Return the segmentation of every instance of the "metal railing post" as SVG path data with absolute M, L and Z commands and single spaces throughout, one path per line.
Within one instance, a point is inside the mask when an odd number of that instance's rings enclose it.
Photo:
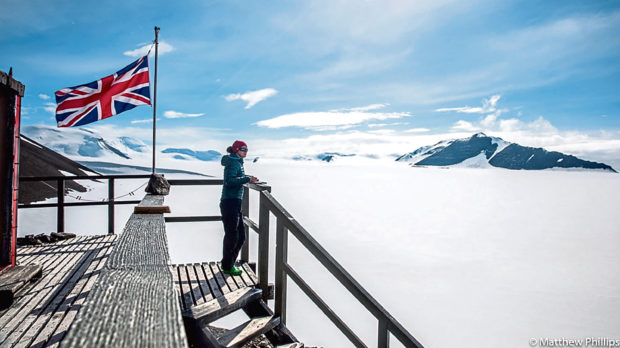
M 108 181 L 108 234 L 115 234 L 115 205 L 114 199 L 115 191 L 115 179 L 111 177 Z
M 268 280 L 268 271 L 269 249 L 269 222 L 270 214 L 266 202 L 266 198 L 262 192 L 260 193 L 259 214 L 259 225 L 258 260 L 258 271 L 259 285 L 262 291 L 263 300 L 267 302 L 269 297 Z
M 284 226 L 281 218 L 277 218 L 276 229 L 276 248 L 275 271 L 275 307 L 274 311 L 275 315 L 280 317 L 281 323 L 286 324 L 287 281 L 287 275 L 285 269 L 285 264 L 287 264 L 288 232 Z
M 249 252 L 250 244 L 249 227 L 244 224 L 245 236 L 246 236 L 244 244 L 241 251 L 241 262 L 249 262 Z M 242 204 L 242 217 L 249 217 L 249 189 L 247 185 L 244 185 L 243 197 Z
M 64 232 L 64 196 L 65 186 L 64 179 L 57 179 L 57 232 Z
M 380 318 L 378 322 L 378 348 L 389 348 L 389 334 L 387 326 L 387 321 L 386 321 L 381 318 Z

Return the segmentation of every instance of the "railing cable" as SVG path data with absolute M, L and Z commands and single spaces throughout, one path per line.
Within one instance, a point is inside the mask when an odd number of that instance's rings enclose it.
M 110 202 L 109 198 L 106 198 L 95 200 L 83 198 L 82 197 L 78 195 L 73 195 L 65 192 L 65 196 L 73 198 L 80 201 L 89 202 Z M 114 201 L 127 196 L 134 196 L 136 191 L 147 185 L 147 182 L 144 183 L 138 187 L 127 193 L 113 198 L 112 200 Z M 58 192 L 58 190 L 55 186 L 51 185 L 44 181 L 38 181 L 40 182 L 47 186 L 56 192 Z

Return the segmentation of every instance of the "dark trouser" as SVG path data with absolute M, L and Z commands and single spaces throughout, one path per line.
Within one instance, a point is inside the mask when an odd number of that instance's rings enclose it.
M 221 263 L 223 269 L 228 270 L 233 266 L 244 243 L 246 238 L 241 209 L 241 205 L 242 201 L 239 199 L 225 199 L 220 201 L 220 209 L 225 232 L 225 235 L 223 241 L 223 256 Z

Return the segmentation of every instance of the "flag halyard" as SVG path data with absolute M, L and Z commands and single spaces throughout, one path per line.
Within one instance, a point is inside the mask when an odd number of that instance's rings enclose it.
M 151 105 L 149 77 L 148 56 L 144 56 L 113 74 L 86 84 L 61 89 L 55 93 L 57 105 L 56 116 L 58 127 L 66 127 L 79 126 L 97 121 L 113 116 L 141 105 Z

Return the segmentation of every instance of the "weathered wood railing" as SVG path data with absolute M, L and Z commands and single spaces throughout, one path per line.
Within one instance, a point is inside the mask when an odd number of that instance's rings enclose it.
M 259 233 L 259 284 L 264 290 L 267 285 L 268 268 L 266 265 L 269 257 L 268 253 L 270 213 L 275 215 L 276 221 L 275 291 L 275 314 L 281 316 L 281 322 L 286 324 L 287 306 L 287 281 L 289 276 L 313 302 L 356 347 L 367 347 L 364 343 L 329 306 L 319 296 L 304 280 L 288 262 L 288 232 L 292 233 L 307 250 L 378 320 L 378 347 L 383 348 L 389 347 L 390 334 L 394 335 L 399 341 L 407 347 L 423 347 L 420 343 L 397 321 L 335 260 L 284 208 L 271 194 L 269 189 L 262 188 L 246 187 L 244 198 L 244 213 L 247 217 L 247 200 L 249 188 L 256 189 L 260 192 L 259 205 L 259 221 L 258 225 L 245 217 L 246 225 Z
M 259 286 L 263 291 L 263 299 L 267 301 L 269 293 L 268 289 L 270 225 L 270 213 L 276 217 L 275 294 L 275 314 L 280 316 L 282 323 L 286 324 L 287 306 L 287 282 L 289 276 L 313 302 L 356 347 L 366 347 L 366 345 L 330 307 L 319 296 L 294 269 L 287 261 L 288 249 L 288 232 L 292 233 L 309 252 L 378 320 L 378 348 L 389 348 L 390 333 L 407 347 L 423 347 L 420 343 L 373 298 L 281 205 L 271 194 L 271 187 L 263 184 L 245 184 L 242 206 L 243 217 L 247 235 L 250 229 L 258 233 L 258 270 Z M 254 222 L 249 216 L 250 200 L 250 190 L 259 191 L 259 223 Z M 188 216 L 186 217 L 166 217 L 166 222 L 219 221 L 221 216 Z M 222 180 L 193 180 L 169 180 L 171 185 L 223 185 Z M 242 261 L 249 261 L 250 238 L 246 238 L 246 243 L 243 248 L 240 257 Z
M 57 195 L 57 202 L 51 203 L 18 204 L 19 209 L 56 207 L 57 211 L 57 232 L 65 232 L 65 207 L 106 205 L 108 208 L 108 234 L 115 234 L 115 206 L 130 204 L 134 205 L 140 203 L 140 200 L 115 200 L 115 181 L 129 179 L 148 179 L 151 175 L 82 175 L 80 176 L 52 176 L 30 177 L 20 177 L 19 182 L 54 182 Z M 107 180 L 108 184 L 108 197 L 100 201 L 89 201 L 65 202 L 66 191 L 65 193 L 66 181 L 71 181 L 73 180 Z
M 187 348 L 188 344 L 181 314 L 181 310 L 171 270 L 165 226 L 163 214 L 140 214 L 134 213 L 128 221 L 99 276 L 97 281 L 61 345 L 65 347 L 156 347 Z M 163 204 L 164 196 L 147 195 L 140 204 L 150 206 Z

